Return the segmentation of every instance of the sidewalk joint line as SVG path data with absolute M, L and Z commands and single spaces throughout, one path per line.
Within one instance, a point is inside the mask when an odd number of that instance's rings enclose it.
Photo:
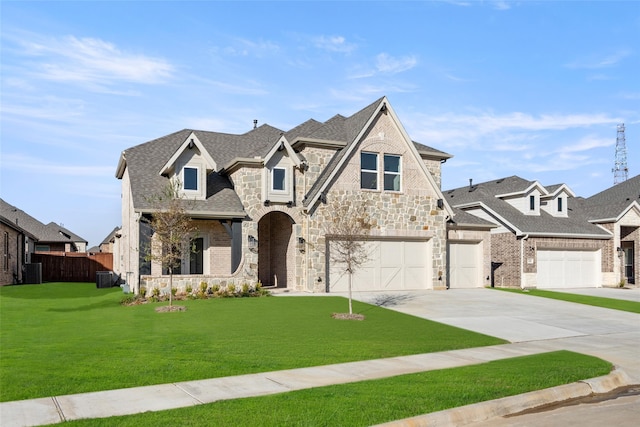
M 55 406 L 57 412 L 60 417 L 62 422 L 66 422 L 67 420 L 59 403 L 56 397 L 55 396 L 51 397 L 51 398 Z
M 196 401 L 200 404 L 204 404 L 206 403 L 202 401 L 192 394 L 187 391 L 187 390 L 183 388 L 179 385 L 175 383 L 173 383 L 173 385 L 186 394 Z

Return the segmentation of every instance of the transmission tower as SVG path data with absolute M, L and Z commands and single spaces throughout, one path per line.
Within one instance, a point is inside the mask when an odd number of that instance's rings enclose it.
M 617 136 L 615 152 L 615 162 L 612 171 L 614 174 L 614 185 L 622 182 L 628 180 L 627 154 L 625 138 L 625 127 L 623 123 L 617 125 Z

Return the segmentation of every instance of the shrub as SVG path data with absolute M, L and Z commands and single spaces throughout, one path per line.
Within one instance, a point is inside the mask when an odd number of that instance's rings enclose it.
M 207 282 L 203 281 L 199 284 L 200 292 L 204 294 L 205 292 L 206 294 L 208 286 Z
M 187 285 L 186 289 L 186 293 L 188 294 L 192 294 L 193 289 L 191 285 Z

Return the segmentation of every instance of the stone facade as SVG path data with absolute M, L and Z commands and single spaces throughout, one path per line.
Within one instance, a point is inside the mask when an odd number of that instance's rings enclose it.
M 387 112 L 378 112 L 356 145 L 340 148 L 340 144 L 320 141 L 301 141 L 286 149 L 272 150 L 268 156 L 270 164 L 286 169 L 292 176 L 292 200 L 270 199 L 271 186 L 267 169 L 250 158 L 233 166 L 226 172 L 247 214 L 241 223 L 241 232 L 235 241 L 217 221 L 200 222 L 200 234 L 207 237 L 209 266 L 206 275 L 173 275 L 173 286 L 182 292 L 189 286 L 194 289 L 204 282 L 210 285 L 261 285 L 311 292 L 328 292 L 327 225 L 334 213 L 329 207 L 333 203 L 353 203 L 357 200 L 367 205 L 374 222 L 371 239 L 423 240 L 429 244 L 432 259 L 428 260 L 431 276 L 425 288 L 444 288 L 447 281 L 446 248 L 446 223 L 449 212 L 437 203 L 442 197 L 440 190 L 440 159 L 422 159 L 393 116 Z M 384 153 L 401 157 L 401 191 L 360 189 L 360 151 L 378 153 L 382 160 Z M 311 206 L 304 206 L 304 200 L 339 150 L 350 150 L 342 166 L 334 171 L 321 199 Z M 123 235 L 129 232 L 134 239 L 140 240 L 134 218 L 127 171 L 123 175 Z M 168 289 L 168 276 L 163 275 L 159 265 L 152 265 L 149 274 L 141 275 L 141 285 L 148 291 L 153 288 Z M 233 245 L 241 245 L 241 258 L 238 268 L 230 272 Z M 141 249 L 129 247 L 130 256 Z M 298 157 L 293 159 L 293 149 Z M 384 173 L 380 170 L 380 181 Z

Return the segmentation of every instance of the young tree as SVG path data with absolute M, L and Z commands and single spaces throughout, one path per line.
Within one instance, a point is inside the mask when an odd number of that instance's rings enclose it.
M 331 214 L 330 219 L 326 225 L 326 233 L 331 239 L 330 261 L 343 265 L 348 275 L 348 293 L 349 315 L 353 315 L 352 302 L 352 284 L 354 272 L 371 258 L 371 253 L 367 250 L 366 239 L 372 227 L 372 221 L 370 216 L 367 201 L 348 203 L 342 203 L 335 201 L 329 207 Z
M 174 270 L 180 267 L 184 254 L 193 251 L 190 242 L 193 233 L 197 230 L 184 207 L 190 202 L 179 194 L 180 182 L 174 181 L 169 184 L 158 194 L 149 197 L 148 201 L 152 204 L 154 211 L 148 221 L 152 235 L 152 244 L 147 256 L 148 260 L 159 262 L 163 268 L 166 268 L 169 274 L 169 306 L 171 311 L 172 303 L 173 277 Z

